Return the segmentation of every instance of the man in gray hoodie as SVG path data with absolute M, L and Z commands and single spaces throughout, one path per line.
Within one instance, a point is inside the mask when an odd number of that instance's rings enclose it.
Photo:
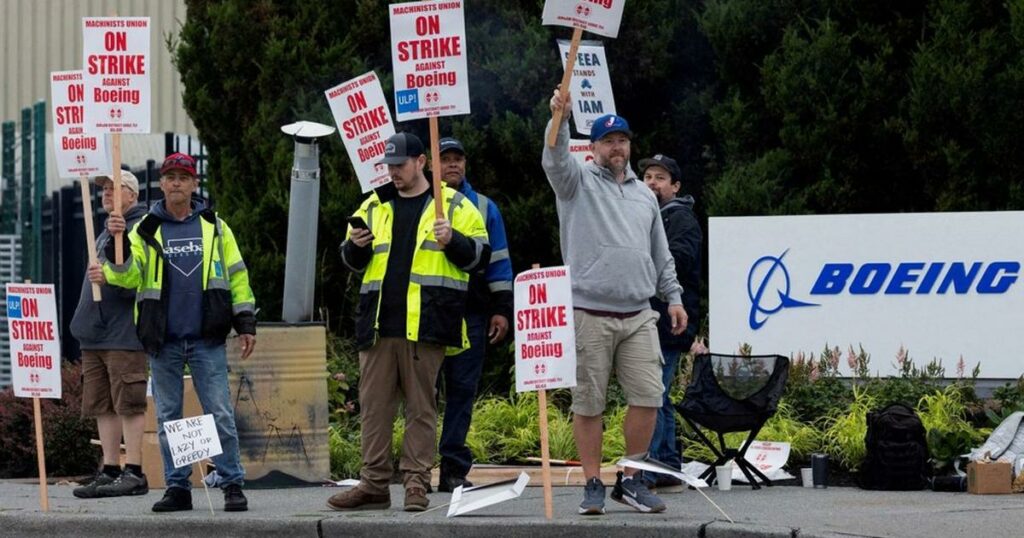
M 574 434 L 587 481 L 579 510 L 580 514 L 604 514 L 605 488 L 599 477 L 602 439 L 602 416 L 605 408 L 607 384 L 613 367 L 627 399 L 628 408 L 624 428 L 627 454 L 647 451 L 662 401 L 662 362 L 656 325 L 659 315 L 650 308 L 649 298 L 656 295 L 666 302 L 674 335 L 686 329 L 687 319 L 681 300 L 681 293 L 655 196 L 637 177 L 629 165 L 631 132 L 625 119 L 615 115 L 605 115 L 594 122 L 590 136 L 594 160 L 582 166 L 568 152 L 570 97 L 556 89 L 549 105 L 553 113 L 562 110 L 562 124 L 554 125 L 550 121 L 547 129 L 559 129 L 554 147 L 544 147 L 542 165 L 556 196 L 562 256 L 571 269 L 577 356 L 577 385 L 573 390 Z M 626 477 L 620 471 L 611 498 L 643 512 L 663 512 L 665 507 L 633 469 L 626 469 Z
M 147 494 L 148 482 L 141 468 L 141 449 L 144 427 L 144 414 L 146 409 L 147 357 L 137 337 L 133 314 L 135 291 L 106 284 L 100 285 L 102 302 L 93 302 L 90 280 L 85 275 L 80 298 L 70 326 L 72 334 L 79 342 L 82 353 L 81 359 L 83 379 L 82 415 L 96 419 L 102 449 L 103 465 L 91 482 L 72 491 L 77 498 L 89 498 Z M 139 182 L 131 172 L 121 171 L 121 214 L 131 227 L 147 213 L 146 206 L 137 203 Z M 102 204 L 108 214 L 114 213 L 113 184 L 109 176 L 98 176 L 94 182 L 103 189 Z M 111 237 L 105 227 L 96 240 L 97 256 L 102 260 Z M 119 446 L 123 435 L 126 449 L 124 471 L 119 464 Z

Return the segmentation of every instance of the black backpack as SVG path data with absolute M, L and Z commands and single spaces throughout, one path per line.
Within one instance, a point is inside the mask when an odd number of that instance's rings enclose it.
M 874 490 L 919 490 L 927 488 L 930 471 L 929 456 L 925 428 L 914 410 L 904 404 L 892 404 L 881 410 L 869 412 L 867 416 L 867 431 L 865 439 L 866 455 L 860 469 L 859 480 L 860 488 Z

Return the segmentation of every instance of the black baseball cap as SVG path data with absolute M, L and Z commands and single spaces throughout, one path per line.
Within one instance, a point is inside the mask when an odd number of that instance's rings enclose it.
M 457 139 L 453 137 L 444 137 L 439 142 L 439 153 L 442 154 L 448 151 L 455 151 L 463 155 L 467 154 L 461 142 Z
M 424 154 L 424 148 L 423 144 L 419 138 L 413 134 L 404 132 L 400 132 L 388 138 L 385 148 L 384 158 L 376 164 L 395 165 L 399 165 L 403 164 L 410 158 L 415 158 Z
M 652 157 L 640 160 L 638 164 L 641 173 L 644 173 L 649 166 L 658 166 L 663 168 L 668 171 L 673 182 L 680 182 L 682 178 L 682 174 L 681 169 L 675 160 L 662 154 L 657 154 Z

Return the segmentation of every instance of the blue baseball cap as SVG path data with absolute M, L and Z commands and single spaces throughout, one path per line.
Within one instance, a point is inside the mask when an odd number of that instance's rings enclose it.
M 631 139 L 633 135 L 630 130 L 628 122 L 620 116 L 613 114 L 607 114 L 596 119 L 591 127 L 590 136 L 591 142 L 595 142 L 607 135 L 616 132 L 621 132 Z

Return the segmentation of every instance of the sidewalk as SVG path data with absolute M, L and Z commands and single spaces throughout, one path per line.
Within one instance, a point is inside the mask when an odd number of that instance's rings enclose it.
M 210 492 L 215 514 L 211 517 L 203 490 L 194 491 L 194 511 L 165 515 L 151 513 L 150 506 L 162 496 L 163 490 L 153 490 L 146 496 L 88 500 L 74 499 L 71 486 L 50 486 L 50 513 L 39 511 L 38 487 L 19 481 L 0 481 L 0 537 L 94 536 L 98 537 L 151 536 L 221 538 L 240 536 L 255 538 L 263 536 L 310 537 L 361 536 L 380 538 L 398 536 L 513 537 L 534 538 L 584 536 L 603 538 L 650 536 L 681 538 L 762 537 L 828 537 L 849 536 L 928 538 L 975 536 L 986 538 L 1020 536 L 1024 527 L 1024 495 L 978 496 L 963 493 L 905 492 L 874 492 L 851 488 L 807 489 L 788 485 L 754 491 L 741 485 L 726 493 L 707 488 L 706 493 L 737 522 L 730 525 L 706 500 L 694 491 L 662 495 L 669 509 L 663 514 L 644 515 L 608 499 L 605 517 L 585 517 L 576 514 L 582 488 L 554 488 L 555 517 L 550 523 L 543 518 L 542 487 L 531 487 L 518 499 L 459 518 L 446 519 L 446 507 L 417 515 L 401 511 L 403 492 L 399 486 L 392 487 L 392 508 L 385 511 L 342 513 L 326 508 L 326 499 L 341 488 L 309 488 L 248 491 L 250 512 L 224 513 L 219 489 Z M 431 508 L 446 504 L 449 494 L 430 494 Z

